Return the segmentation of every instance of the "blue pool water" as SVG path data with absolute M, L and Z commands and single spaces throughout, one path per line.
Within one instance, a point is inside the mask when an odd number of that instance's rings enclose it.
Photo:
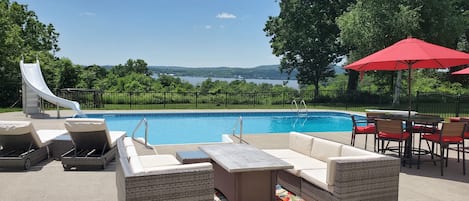
M 108 126 L 110 130 L 126 130 L 129 137 L 140 121 L 144 116 L 148 121 L 148 125 L 149 143 L 154 145 L 163 144 L 179 144 L 190 143 L 221 142 L 222 138 L 222 134 L 232 134 L 235 127 L 236 133 L 239 134 L 239 118 L 242 117 L 243 121 L 243 134 L 258 134 L 281 133 L 287 133 L 291 131 L 304 132 L 350 131 L 352 127 L 352 123 L 349 114 L 336 112 L 310 112 L 305 116 L 299 115 L 295 112 L 230 112 L 226 113 L 216 112 L 208 113 L 143 113 L 137 114 L 133 113 L 129 114 L 125 113 L 113 114 L 108 113 L 104 114 L 88 114 L 87 116 L 91 118 L 105 118 Z M 137 137 L 143 137 L 145 128 L 143 126 L 135 132 Z

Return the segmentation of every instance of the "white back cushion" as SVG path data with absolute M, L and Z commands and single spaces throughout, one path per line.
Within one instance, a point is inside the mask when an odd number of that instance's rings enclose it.
M 313 142 L 313 137 L 311 136 L 295 132 L 291 132 L 289 135 L 289 147 L 290 149 L 295 151 L 306 155 L 310 155 L 311 150 Z
M 104 131 L 106 134 L 106 136 L 109 146 L 112 147 L 116 144 L 115 143 L 111 137 L 105 121 L 105 119 L 95 118 L 67 118 L 65 122 L 65 128 L 70 132 L 78 132 L 76 133 L 83 132 Z
M 375 155 L 379 155 L 379 154 L 372 152 L 364 150 L 350 146 L 346 145 L 343 145 L 341 151 L 341 155 L 339 156 L 360 156 Z
M 19 135 L 30 134 L 32 137 L 36 146 L 41 147 L 45 146 L 44 145 L 37 134 L 31 122 L 29 121 L 0 121 L 0 135 Z
M 311 157 L 315 158 L 324 162 L 326 162 L 328 157 L 335 157 L 340 156 L 342 144 L 322 139 L 318 138 L 314 138 L 313 145 L 311 151 Z

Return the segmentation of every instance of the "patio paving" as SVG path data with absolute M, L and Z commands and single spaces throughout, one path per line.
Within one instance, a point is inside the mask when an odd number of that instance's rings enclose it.
M 34 167 L 28 172 L 19 172 L 0 170 L 0 200 L 11 201 L 37 200 L 58 201 L 66 200 L 87 201 L 92 200 L 101 201 L 117 200 L 117 196 L 115 180 L 115 161 L 111 163 L 104 171 L 63 171 L 60 161 L 48 160 Z M 399 191 L 399 200 L 433 201 L 442 200 L 466 200 L 469 196 L 469 175 L 462 175 L 461 163 L 457 163 L 455 151 L 451 151 L 449 165 L 444 171 L 445 175 L 440 177 L 439 166 L 435 166 L 430 162 L 424 162 L 420 169 L 406 167 L 401 168 Z M 27 117 L 20 112 L 0 113 L 0 120 L 31 120 L 36 129 L 64 129 L 64 119 L 73 115 L 73 111 L 61 110 L 61 118 L 56 118 L 56 111 L 47 111 L 45 115 Z M 286 134 L 274 134 L 272 135 L 244 135 L 243 139 L 251 144 L 260 148 L 283 148 L 288 146 L 285 142 L 289 141 Z M 336 132 L 332 133 L 307 133 L 312 135 L 346 144 L 350 142 L 350 132 Z M 157 153 L 168 153 L 173 154 L 177 151 L 184 150 L 196 150 L 198 145 L 190 145 L 166 146 L 156 146 Z M 358 147 L 364 147 L 364 137 L 359 135 L 356 141 Z M 368 150 L 373 149 L 372 140 L 368 140 Z M 153 154 L 147 150 L 139 150 L 146 154 Z

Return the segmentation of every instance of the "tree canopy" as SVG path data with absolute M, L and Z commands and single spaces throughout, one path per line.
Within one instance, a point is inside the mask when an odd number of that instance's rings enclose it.
M 271 16 L 266 23 L 264 30 L 267 36 L 271 38 L 270 42 L 273 50 L 273 54 L 281 58 L 280 65 L 281 70 L 290 73 L 295 69 L 298 70 L 297 78 L 299 83 L 303 85 L 312 84 L 316 87 L 315 97 L 317 96 L 319 88 L 319 83 L 334 75 L 334 71 L 331 64 L 337 60 L 344 52 L 337 39 L 340 31 L 335 22 L 335 18 L 339 17 L 352 1 L 343 0 L 335 1 L 286 0 L 280 1 L 280 14 L 277 16 Z
M 52 24 L 47 25 L 39 21 L 34 11 L 28 10 L 27 6 L 14 2 L 12 3 L 8 0 L 0 0 L 0 82 L 2 83 L 0 86 L 0 106 L 10 106 L 16 102 L 12 97 L 19 97 L 21 85 L 21 78 L 19 66 L 19 62 L 22 56 L 26 59 L 30 59 L 42 52 L 46 52 L 51 54 L 59 50 L 57 43 L 59 35 Z

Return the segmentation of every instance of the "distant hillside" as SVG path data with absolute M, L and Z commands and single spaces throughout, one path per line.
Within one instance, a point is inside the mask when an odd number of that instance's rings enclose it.
M 244 68 L 222 67 L 211 67 L 193 68 L 173 66 L 149 66 L 148 68 L 156 74 L 164 73 L 165 74 L 172 74 L 176 76 L 208 77 L 233 78 L 258 79 L 265 79 L 284 80 L 288 77 L 286 73 L 280 73 L 279 69 L 279 65 L 265 65 L 252 68 Z M 291 78 L 295 78 L 297 72 L 293 72 Z
M 194 68 L 190 67 L 170 66 L 147 66 L 152 72 L 153 70 L 154 75 L 163 74 L 171 74 L 177 76 L 205 77 L 232 78 L 259 79 L 286 80 L 288 76 L 286 73 L 280 73 L 279 65 L 264 65 L 251 68 L 227 67 L 204 67 Z M 337 65 L 334 67 L 337 74 L 342 74 L 345 72 L 342 67 Z M 296 78 L 297 71 L 294 71 L 290 77 L 290 79 L 295 80 Z M 107 65 L 102 67 L 110 70 L 113 66 Z

